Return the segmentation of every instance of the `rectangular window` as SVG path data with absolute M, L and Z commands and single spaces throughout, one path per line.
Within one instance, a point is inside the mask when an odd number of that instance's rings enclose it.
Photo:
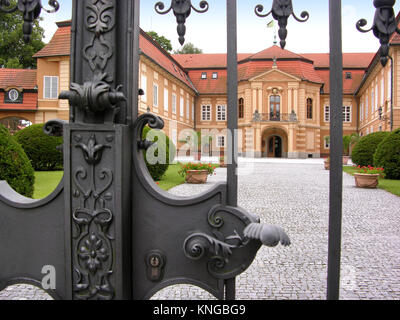
M 195 109 L 195 105 L 193 101 L 192 106 L 192 121 L 194 121 Z
M 201 79 L 207 79 L 207 73 L 205 72 L 204 71 L 201 75 Z
M 330 106 L 325 106 L 324 111 L 324 121 L 326 122 L 330 122 Z
M 218 107 L 217 105 L 217 121 L 226 121 L 226 106 L 219 105 Z
M 44 76 L 44 99 L 58 99 L 58 86 L 59 78 L 56 76 Z
M 212 79 L 218 79 L 218 73 L 217 72 L 213 72 L 212 75 Z
M 153 104 L 154 106 L 158 106 L 158 86 L 157 84 L 153 84 Z
M 202 121 L 211 121 L 211 106 L 202 106 Z
M 368 96 L 366 98 L 365 113 L 365 120 L 369 119 L 368 118 L 369 103 Z
M 343 122 L 351 122 L 351 106 L 344 106 L 343 109 Z
M 175 114 L 176 114 L 177 108 L 176 110 L 177 106 L 177 98 L 176 94 L 172 94 L 172 113 Z
M 375 99 L 374 110 L 372 111 L 376 111 L 378 108 L 379 101 L 378 98 L 379 93 L 378 89 L 378 85 L 376 85 L 375 90 Z
M 381 83 L 381 89 L 380 100 L 380 104 L 382 107 L 384 103 L 385 87 L 385 83 L 384 76 L 382 76 Z
M 371 134 L 374 133 L 374 127 L 372 125 L 371 128 L 370 132 Z
M 224 147 L 225 147 L 225 136 L 217 136 L 217 147 L 221 148 Z
M 374 89 L 372 89 L 371 98 L 371 114 L 373 113 L 375 109 L 375 104 L 374 106 L 375 100 L 375 93 Z
M 184 102 L 184 98 L 181 97 L 180 100 L 180 117 L 182 117 L 183 119 L 184 115 L 184 110 L 185 106 Z
M 365 104 L 361 103 L 360 112 L 360 121 L 363 121 L 364 119 L 364 105 Z
M 392 83 L 391 70 L 389 70 L 387 75 L 388 79 L 387 97 L 388 101 L 389 100 L 391 99 L 392 87 Z
M 324 148 L 326 149 L 330 149 L 330 138 L 329 136 L 325 136 L 324 139 Z
M 190 118 L 190 104 L 189 100 L 187 100 L 186 107 L 186 119 L 189 120 Z
M 164 89 L 164 109 L 165 111 L 169 111 L 169 94 L 168 89 Z
M 141 96 L 141 100 L 143 101 L 147 101 L 147 77 L 144 75 L 142 75 L 141 78 L 141 88 L 144 92 L 144 95 Z

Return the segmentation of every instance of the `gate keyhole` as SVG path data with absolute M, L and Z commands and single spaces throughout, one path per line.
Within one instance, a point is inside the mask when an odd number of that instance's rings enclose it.
M 148 277 L 153 282 L 159 281 L 162 279 L 164 264 L 165 266 L 165 259 L 163 255 L 161 253 L 152 251 L 147 257 L 147 261 Z

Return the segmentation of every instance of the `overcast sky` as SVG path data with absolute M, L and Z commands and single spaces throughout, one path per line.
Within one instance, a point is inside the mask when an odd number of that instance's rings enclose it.
M 293 0 L 294 13 L 299 17 L 303 10 L 309 11 L 310 17 L 306 23 L 298 23 L 293 17 L 289 18 L 287 44 L 286 49 L 297 53 L 320 52 L 329 52 L 329 0 Z M 208 0 L 210 8 L 207 13 L 199 14 L 192 10 L 187 22 L 186 42 L 192 42 L 197 47 L 202 48 L 204 53 L 219 53 L 226 52 L 226 0 Z M 255 15 L 254 9 L 257 4 L 264 4 L 264 13 L 268 12 L 272 5 L 272 0 L 238 0 L 238 52 L 243 53 L 255 53 L 273 45 L 274 35 L 274 28 L 267 29 L 267 25 L 273 17 L 260 18 Z M 372 25 L 375 9 L 373 5 L 373 0 L 342 0 L 343 22 L 343 52 L 376 52 L 379 47 L 379 42 L 371 32 L 367 34 L 361 33 L 356 30 L 355 25 L 359 19 L 364 18 L 368 21 L 368 28 Z M 166 15 L 158 15 L 153 8 L 157 0 L 143 0 L 141 4 L 140 27 L 146 31 L 153 30 L 171 40 L 174 50 L 180 48 L 176 31 L 176 19 L 172 12 Z M 44 20 L 40 23 L 45 29 L 45 42 L 49 41 L 56 30 L 55 22 L 71 19 L 71 6 L 72 0 L 59 0 L 61 7 L 58 13 L 52 14 L 43 13 Z M 192 0 L 192 4 L 198 9 L 200 0 Z M 164 0 L 165 8 L 169 7 L 171 0 Z M 400 3 L 396 3 L 395 8 L 397 14 L 400 9 Z

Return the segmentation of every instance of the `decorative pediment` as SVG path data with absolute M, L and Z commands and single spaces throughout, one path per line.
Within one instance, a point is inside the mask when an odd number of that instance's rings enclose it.
M 251 81 L 301 81 L 301 79 L 294 76 L 290 74 L 284 72 L 278 69 L 274 69 L 260 74 L 248 80 Z

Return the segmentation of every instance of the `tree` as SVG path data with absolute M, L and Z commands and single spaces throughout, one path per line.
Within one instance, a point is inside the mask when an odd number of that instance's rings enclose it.
M 5 68 L 16 68 L 20 69 L 25 68 L 36 68 L 36 59 L 32 56 L 44 47 L 45 43 L 42 41 L 44 34 L 44 30 L 39 25 L 38 21 L 34 22 L 33 30 L 30 43 L 25 43 L 23 39 L 23 34 L 22 29 L 23 21 L 20 11 L 8 14 L 0 13 L 0 67 Z M 10 1 L 10 5 L 15 5 L 16 0 Z
M 179 50 L 177 50 L 173 53 L 178 54 L 200 54 L 204 52 L 200 49 L 194 46 L 194 44 L 190 43 L 190 42 L 186 44 Z
M 157 32 L 153 31 L 148 31 L 147 34 L 156 42 L 165 50 L 168 52 L 171 52 L 172 50 L 172 46 L 171 41 L 166 38 L 163 36 L 158 35 Z

